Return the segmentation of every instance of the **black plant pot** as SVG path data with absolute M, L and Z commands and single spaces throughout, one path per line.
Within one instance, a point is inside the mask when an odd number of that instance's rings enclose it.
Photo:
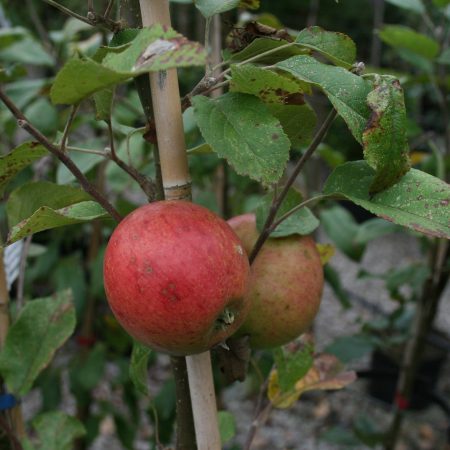
M 388 404 L 392 404 L 394 400 L 399 373 L 399 364 L 402 359 L 402 352 L 395 351 L 391 354 L 378 349 L 373 352 L 371 362 L 371 372 L 368 390 L 371 396 Z M 446 351 L 427 344 L 424 356 L 419 366 L 410 401 L 409 409 L 418 410 L 422 410 L 429 406 L 432 401 L 430 393 L 435 391 L 439 378 L 441 370 L 445 362 L 447 353 Z

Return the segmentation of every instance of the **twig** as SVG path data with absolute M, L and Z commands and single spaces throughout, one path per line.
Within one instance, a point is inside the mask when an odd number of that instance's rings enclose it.
M 425 347 L 425 339 L 431 329 L 438 307 L 442 294 L 449 280 L 450 270 L 445 264 L 446 259 L 449 255 L 449 242 L 442 239 L 438 240 L 434 240 L 434 247 L 430 265 L 431 273 L 424 285 L 422 289 L 422 295 L 418 301 L 413 322 L 411 326 L 411 335 L 406 346 L 400 372 L 396 390 L 397 403 L 394 416 L 387 435 L 387 440 L 385 444 L 385 450 L 394 450 L 396 445 L 403 421 L 405 410 L 408 406 L 416 377 L 417 371 L 420 364 Z
M 268 402 L 264 408 L 262 402 L 260 408 L 258 412 L 249 429 L 244 447 L 244 450 L 250 450 L 253 440 L 258 430 L 267 420 L 273 408 L 272 402 Z
M 35 6 L 33 0 L 27 0 L 27 5 L 29 12 L 30 18 L 35 26 L 36 30 L 46 49 L 56 57 L 54 50 L 51 40 L 46 29 L 42 23 L 38 14 L 37 14 Z
M 19 264 L 19 273 L 18 278 L 16 300 L 17 310 L 20 311 L 24 304 L 24 294 L 25 274 L 26 264 L 29 252 L 31 245 L 33 235 L 30 235 L 25 238 L 24 244 L 22 248 L 22 251 Z
M 86 17 L 75 12 L 57 2 L 53 0 L 42 0 L 46 3 L 58 9 L 65 14 L 69 16 L 77 19 L 92 26 L 102 26 L 106 28 L 115 33 L 121 29 L 123 25 L 121 22 L 116 22 L 108 18 L 103 16 L 96 13 L 92 10 L 88 11 L 88 16 Z
M 156 197 L 156 187 L 153 182 L 153 181 L 146 177 L 133 167 L 129 165 L 118 156 L 115 149 L 114 139 L 112 125 L 110 120 L 107 121 L 110 144 L 110 159 L 115 162 L 118 166 L 132 177 L 136 181 L 147 196 L 150 201 L 154 201 Z
M 111 12 L 112 8 L 114 4 L 114 0 L 110 0 L 104 12 L 103 16 L 105 19 L 108 18 Z
M 39 142 L 51 153 L 59 159 L 64 164 L 80 183 L 81 187 L 97 201 L 115 220 L 119 222 L 123 218 L 108 200 L 105 196 L 100 193 L 89 181 L 67 154 L 61 151 L 59 147 L 53 144 L 38 130 L 32 125 L 28 121 L 24 114 L 0 88 L 0 98 L 5 105 L 17 120 L 18 125 L 30 134 Z
M 62 138 L 61 140 L 60 149 L 63 152 L 65 152 L 66 148 L 67 141 L 71 126 L 78 110 L 79 108 L 79 103 L 75 104 L 71 107 L 71 111 L 68 119 L 66 123 Z
M 190 99 L 196 95 L 210 92 L 215 89 L 215 85 L 219 83 L 231 70 L 231 67 L 219 73 L 216 77 L 210 77 L 209 74 L 205 75 L 190 92 L 183 97 L 182 102 L 183 106 L 186 107 L 190 104 Z M 292 41 L 292 43 L 288 43 L 273 49 L 268 50 L 236 64 L 238 66 L 253 62 L 261 58 L 277 52 L 284 49 L 298 44 Z M 212 68 L 213 71 L 222 66 L 226 64 L 226 62 L 218 64 Z M 225 86 L 222 84 L 216 87 Z
M 277 213 L 290 189 L 298 175 L 317 148 L 329 129 L 337 114 L 337 111 L 333 108 L 314 137 L 309 147 L 297 163 L 291 175 L 280 193 L 273 202 L 262 231 L 255 244 L 249 257 L 250 264 L 252 263 L 256 257 L 264 243 L 271 233 L 271 227 L 276 217 Z

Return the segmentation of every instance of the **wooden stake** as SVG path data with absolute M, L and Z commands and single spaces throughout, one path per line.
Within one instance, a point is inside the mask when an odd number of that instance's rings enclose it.
M 191 200 L 191 185 L 184 136 L 178 81 L 176 69 L 150 74 L 150 81 L 154 114 L 161 165 L 162 176 L 165 195 L 166 200 L 179 199 Z M 186 359 L 198 450 L 219 450 L 221 447 L 210 355 L 207 351 L 199 355 L 188 356 Z M 143 26 L 150 26 L 157 23 L 170 26 L 169 0 L 139 0 L 140 4 Z

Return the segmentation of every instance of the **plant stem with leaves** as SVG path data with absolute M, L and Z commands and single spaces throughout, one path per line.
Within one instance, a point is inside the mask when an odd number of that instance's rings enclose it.
M 79 182 L 82 188 L 96 200 L 111 216 L 115 220 L 119 222 L 122 218 L 118 212 L 105 196 L 99 192 L 97 188 L 91 183 L 70 158 L 70 157 L 57 146 L 53 144 L 38 130 L 29 122 L 23 113 L 4 92 L 0 87 L 0 99 L 10 111 L 17 120 L 18 125 L 26 131 L 32 136 L 63 163 Z
M 274 197 L 269 213 L 262 230 L 255 244 L 249 257 L 250 263 L 252 263 L 261 249 L 263 245 L 273 231 L 272 226 L 275 220 L 277 214 L 283 202 L 294 182 L 306 163 L 311 157 L 327 133 L 337 114 L 336 110 L 334 108 L 328 115 L 320 128 L 317 132 L 308 148 L 297 163 L 292 173 L 280 193 Z

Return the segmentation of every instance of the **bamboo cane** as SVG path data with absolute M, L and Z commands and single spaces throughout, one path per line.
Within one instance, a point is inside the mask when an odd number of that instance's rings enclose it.
M 166 200 L 181 199 L 191 200 L 191 187 L 184 136 L 178 81 L 176 69 L 150 74 L 150 81 L 154 114 L 161 165 L 162 176 L 165 196 Z M 221 448 L 211 364 L 210 353 L 206 352 L 201 354 L 186 357 L 189 378 L 189 382 L 198 450 L 217 450 Z M 156 23 L 170 26 L 169 0 L 140 0 L 142 22 L 144 26 L 150 26 Z

